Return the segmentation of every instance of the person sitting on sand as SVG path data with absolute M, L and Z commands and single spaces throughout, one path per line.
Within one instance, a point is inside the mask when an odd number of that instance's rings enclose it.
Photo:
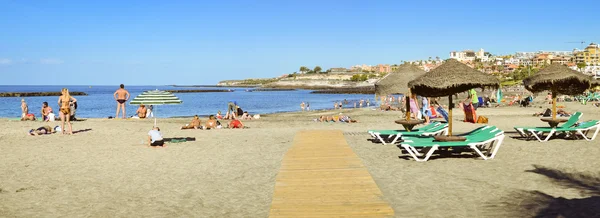
M 206 125 L 202 127 L 204 128 L 202 129 L 213 129 L 217 128 L 218 124 L 217 126 L 217 120 L 216 120 L 214 115 L 210 115 L 208 120 L 206 121 Z
M 48 102 L 43 102 L 43 105 L 41 110 L 42 120 L 47 122 L 50 121 L 54 121 L 49 118 L 54 117 L 50 115 L 53 114 L 53 111 L 51 107 L 49 105 L 48 107 Z
M 22 118 L 21 117 L 21 121 L 35 121 L 36 119 L 34 114 L 26 114 L 26 116 Z
M 161 132 L 159 127 L 154 127 L 153 129 L 148 132 L 148 146 L 157 146 L 166 147 L 166 143 L 164 143 L 163 136 Z
M 23 119 L 24 118 L 29 114 L 27 102 L 26 104 L 25 99 L 21 99 L 21 110 L 22 114 L 21 118 Z
M 182 131 L 184 129 L 195 129 L 202 128 L 201 124 L 201 120 L 200 120 L 198 115 L 195 115 L 190 124 L 186 124 L 185 126 L 181 127 Z
M 244 111 L 244 112 L 241 117 L 241 119 L 246 120 L 251 120 L 252 118 L 253 117 L 249 115 L 247 111 Z
M 29 130 L 28 134 L 32 136 L 48 134 L 51 134 L 56 132 L 55 129 L 47 125 L 40 127 L 36 129 L 33 129 Z
M 229 123 L 228 128 L 233 129 L 240 128 L 238 129 L 244 128 L 244 124 L 239 120 L 237 118 L 233 118 L 235 119 L 233 120 Z
M 217 111 L 219 112 L 216 114 L 216 119 L 223 119 L 223 117 L 221 113 L 221 111 Z
M 140 104 L 139 108 L 137 109 L 136 114 L 137 117 L 133 117 L 135 118 L 139 118 L 142 119 L 146 118 L 147 110 L 147 109 L 144 104 Z

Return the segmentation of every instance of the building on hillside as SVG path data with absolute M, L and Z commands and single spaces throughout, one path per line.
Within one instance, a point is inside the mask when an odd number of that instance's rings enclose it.
M 516 52 L 514 56 L 514 58 L 521 59 L 531 59 L 535 58 L 536 55 L 543 54 L 549 54 L 555 56 L 572 56 L 574 52 L 570 51 L 538 51 L 536 52 Z
M 572 59 L 570 56 L 557 56 L 552 58 L 551 57 L 550 63 L 555 64 L 553 63 L 565 64 L 570 63 Z
M 468 62 L 473 61 L 476 59 L 478 59 L 482 61 L 487 61 L 488 57 L 485 55 L 485 51 L 482 49 L 478 50 L 480 51 L 474 52 L 473 50 L 455 51 L 450 52 L 450 57 L 451 59 L 455 59 L 462 62 Z
M 574 62 L 579 63 L 586 63 L 586 65 L 592 66 L 596 66 L 600 65 L 600 48 L 598 44 L 592 43 L 591 44 L 587 46 L 584 50 L 574 50 Z
M 391 66 L 388 64 L 379 64 L 374 68 L 375 72 L 380 73 L 387 73 L 391 72 Z
M 356 71 L 360 72 L 365 71 L 373 71 L 374 69 L 374 67 L 370 65 L 363 64 L 361 65 L 356 65 L 351 67 L 351 71 L 356 72 Z
M 504 72 L 507 73 L 515 71 L 517 69 L 518 69 L 519 66 L 514 64 L 506 64 L 504 67 Z
M 537 53 L 538 55 L 538 52 L 516 52 L 514 56 L 515 58 L 520 59 L 530 59 L 534 58 Z
M 504 64 L 508 64 L 519 65 L 521 64 L 521 59 L 511 57 L 507 59 L 505 59 L 503 60 Z
M 339 73 L 345 73 L 350 72 L 350 70 L 346 68 L 341 67 L 339 68 L 330 68 L 330 73 L 334 73 L 332 74 Z
M 553 57 L 553 55 L 552 54 L 544 53 L 540 53 L 542 54 L 538 54 L 532 59 L 533 65 L 538 66 L 547 65 L 551 64 L 551 60 Z

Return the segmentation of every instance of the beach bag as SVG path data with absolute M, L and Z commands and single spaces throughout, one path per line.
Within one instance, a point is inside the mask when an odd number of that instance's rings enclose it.
M 487 124 L 488 122 L 488 118 L 484 116 L 479 116 L 477 120 L 477 123 Z
M 474 108 L 472 104 L 467 104 L 469 105 L 464 105 L 464 109 L 465 117 L 464 122 L 476 123 L 476 113 Z

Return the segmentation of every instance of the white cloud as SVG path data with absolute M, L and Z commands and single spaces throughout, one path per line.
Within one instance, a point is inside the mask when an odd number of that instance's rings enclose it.
M 44 59 L 40 59 L 40 63 L 43 64 L 50 64 L 54 65 L 57 64 L 61 64 L 65 62 L 59 59 L 53 58 L 42 58 Z
M 0 58 L 0 65 L 9 65 L 13 63 L 14 62 L 10 59 L 6 58 Z

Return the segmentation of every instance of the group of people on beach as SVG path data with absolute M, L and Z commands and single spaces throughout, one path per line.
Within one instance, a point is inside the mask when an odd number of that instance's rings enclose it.
M 301 102 L 300 106 L 302 111 L 310 111 L 310 103 L 308 102 L 304 103 L 306 102 Z
M 71 120 L 75 114 L 74 112 L 77 106 L 77 99 L 71 96 L 68 89 L 63 88 L 57 102 L 59 106 L 59 118 L 61 121 L 61 125 L 53 128 L 47 125 L 34 129 L 29 130 L 28 134 L 33 135 L 50 134 L 59 131 L 65 134 L 73 134 Z M 55 116 L 54 112 L 47 102 L 43 102 L 41 112 L 41 116 L 43 121 L 48 122 L 55 120 Z M 22 115 L 21 120 L 35 120 L 35 115 L 29 113 L 29 108 L 27 104 L 23 98 L 21 104 Z M 65 129 L 65 124 L 67 124 L 68 129 Z

